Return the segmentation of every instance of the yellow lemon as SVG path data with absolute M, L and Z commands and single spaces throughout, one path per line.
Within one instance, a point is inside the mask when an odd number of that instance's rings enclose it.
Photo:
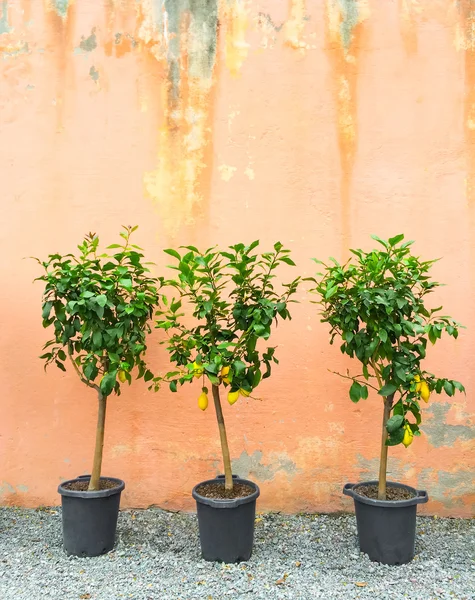
M 419 393 L 421 389 L 421 382 L 420 377 L 417 373 L 414 377 L 414 380 L 416 383 L 415 389 L 416 393 Z
M 235 391 L 235 392 L 230 391 L 228 394 L 227 398 L 230 405 L 232 405 L 238 400 L 239 396 L 239 391 Z
M 194 363 L 193 361 L 193 367 L 194 377 L 197 378 L 201 377 L 203 374 L 204 370 L 201 364 L 199 364 L 195 361 Z
M 125 371 L 123 370 L 119 370 L 118 374 L 118 378 L 121 383 L 123 383 L 127 380 Z
M 223 382 L 229 384 L 230 382 L 230 380 L 228 376 L 230 369 L 230 367 L 229 366 L 225 366 L 221 369 L 221 373 L 220 374 Z
M 404 437 L 402 441 L 402 443 L 406 448 L 413 442 L 413 438 L 414 436 L 410 427 L 406 424 L 405 428 Z
M 202 392 L 199 397 L 198 400 L 198 407 L 203 411 L 205 411 L 208 406 L 208 397 L 206 393 L 204 392 Z
M 251 392 L 240 388 L 239 391 L 240 394 L 245 397 L 249 397 Z
M 427 403 L 429 401 L 430 395 L 430 390 L 428 384 L 424 381 L 422 381 L 421 384 L 420 394 L 422 399 Z

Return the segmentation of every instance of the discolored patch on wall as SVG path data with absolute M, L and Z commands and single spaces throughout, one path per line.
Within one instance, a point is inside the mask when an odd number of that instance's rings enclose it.
M 263 454 L 261 451 L 256 451 L 250 455 L 244 450 L 239 458 L 232 460 L 232 471 L 243 478 L 254 478 L 260 481 L 268 481 L 273 479 L 278 473 L 282 472 L 290 479 L 300 472 L 295 463 L 285 454 L 271 454 L 271 462 L 265 464 L 261 463 Z
M 148 0 L 142 0 L 141 24 L 139 34 L 143 49 L 149 51 L 159 62 L 164 61 L 167 66 L 167 79 L 164 106 L 164 120 L 159 135 L 158 167 L 153 171 L 145 174 L 144 180 L 147 192 L 159 207 L 168 230 L 173 233 L 183 224 L 192 224 L 197 213 L 206 212 L 210 184 L 212 160 L 212 118 L 214 78 L 218 37 L 218 0 L 199 0 L 192 2 L 185 0 L 165 0 L 159 8 Z
M 304 34 L 305 23 L 307 19 L 306 10 L 306 0 L 289 0 L 289 17 L 284 26 L 285 42 L 286 44 L 295 49 L 305 49 L 306 45 L 303 34 Z
M 464 53 L 465 89 L 464 116 L 464 124 L 466 148 L 467 164 L 466 190 L 468 199 L 471 204 L 475 204 L 475 0 L 457 0 L 456 2 L 459 12 L 459 20 L 456 25 L 455 38 L 455 42 L 456 48 Z
M 8 16 L 8 0 L 3 0 L 0 4 L 0 35 L 9 33 L 12 31 L 12 27 L 9 25 Z
M 81 36 L 81 40 L 78 47 L 75 49 L 75 53 L 88 53 L 94 51 L 97 47 L 97 43 L 96 30 L 97 29 L 93 28 L 89 37 Z
M 428 408 L 427 413 L 432 416 L 423 424 L 423 433 L 426 434 L 430 444 L 435 448 L 439 448 L 444 446 L 451 447 L 459 440 L 464 441 L 475 440 L 475 428 L 472 423 L 468 424 L 447 424 L 447 415 L 451 407 L 450 403 L 434 403 Z
M 340 183 L 342 248 L 346 249 L 350 245 L 350 191 L 354 164 L 357 148 L 357 85 L 359 66 L 359 56 L 362 43 L 363 23 L 370 16 L 367 0 L 326 0 L 326 15 L 327 19 L 326 36 L 326 47 L 332 70 L 332 82 L 334 101 L 336 110 L 337 132 L 340 157 L 340 168 L 341 172 Z
M 399 0 L 399 17 L 400 31 L 406 53 L 410 55 L 417 53 L 418 46 L 417 25 L 417 20 L 418 16 L 422 11 L 419 0 Z
M 76 4 L 72 2 L 59 2 L 59 0 L 45 0 L 46 38 L 46 50 L 53 52 L 55 64 L 55 80 L 52 86 L 52 92 L 54 96 L 54 104 L 56 108 L 56 131 L 60 134 L 64 129 L 64 116 L 67 93 L 72 90 L 72 79 L 73 69 L 70 55 L 74 50 L 75 44 L 73 37 L 75 28 Z
M 51 3 L 52 6 L 58 15 L 59 16 L 63 18 L 66 18 L 68 11 L 70 3 L 70 0 L 52 0 Z
M 226 65 L 232 75 L 237 76 L 248 55 L 250 45 L 247 41 L 246 36 L 249 23 L 250 0 L 227 0 L 226 8 L 224 13 L 226 30 L 225 59 Z
M 356 454 L 356 466 L 359 472 L 359 479 L 363 481 L 378 480 L 380 462 L 379 457 L 368 459 L 360 454 Z M 387 479 L 393 481 L 401 481 L 405 476 L 405 472 L 411 469 L 411 465 L 400 460 L 400 459 L 393 457 L 389 457 L 387 471 Z
M 452 508 L 463 507 L 465 503 L 470 497 L 475 498 L 475 479 L 473 471 L 460 469 L 456 471 L 447 471 L 439 470 L 437 473 L 437 482 L 432 485 L 430 489 L 432 500 L 441 502 L 446 508 Z

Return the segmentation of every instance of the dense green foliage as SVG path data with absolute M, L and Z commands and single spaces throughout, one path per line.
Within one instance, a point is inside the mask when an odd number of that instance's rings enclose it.
M 248 246 L 237 244 L 224 251 L 209 247 L 204 253 L 192 246 L 185 247 L 182 254 L 172 249 L 164 250 L 178 262 L 172 268 L 177 271 L 177 277 L 166 282 L 178 293 L 178 298 L 170 302 L 158 315 L 157 327 L 165 330 L 170 335 L 166 341 L 171 360 L 180 369 L 169 373 L 165 377 L 174 392 L 179 384 L 183 384 L 198 376 L 206 377 L 212 385 L 229 385 L 232 392 L 239 390 L 249 393 L 256 388 L 262 379 L 270 376 L 272 364 L 278 362 L 275 356 L 275 347 L 260 348 L 258 340 L 268 340 L 271 334 L 272 325 L 277 323 L 279 319 L 290 319 L 289 304 L 297 289 L 299 278 L 283 285 L 281 291 L 277 291 L 274 286 L 276 268 L 283 264 L 295 266 L 287 250 L 279 243 L 275 243 L 273 251 L 259 255 L 253 252 L 260 242 L 256 241 Z M 194 320 L 193 324 L 181 311 L 183 302 L 191 309 Z M 230 367 L 226 376 L 221 376 L 222 367 Z M 157 388 L 161 381 L 158 377 L 155 381 Z
M 124 243 L 108 246 L 113 253 L 98 254 L 99 238 L 93 233 L 88 234 L 79 246 L 79 255 L 51 254 L 46 261 L 37 260 L 46 271 L 38 280 L 45 282 L 42 311 L 43 327 L 53 329 L 53 337 L 43 347 L 48 351 L 40 357 L 45 360 L 45 367 L 52 363 L 62 370 L 66 370 L 65 363 L 69 359 L 83 382 L 107 396 L 114 392 L 120 394 L 121 383 L 131 382 L 132 370 L 137 367 L 137 378 L 143 377 L 147 382 L 153 378 L 144 361 L 146 347 L 146 334 L 150 332 L 150 321 L 158 304 L 158 288 L 160 281 L 150 275 L 149 270 L 144 263 L 140 247 L 130 243 L 130 237 L 137 227 L 124 227 L 124 231 L 120 233 Z M 99 384 L 95 383 L 100 378 Z
M 345 375 L 353 381 L 348 392 L 353 403 L 368 397 L 368 388 L 373 388 L 383 397 L 394 395 L 391 417 L 386 424 L 388 434 L 387 445 L 397 445 L 403 441 L 408 426 L 414 435 L 418 435 L 421 421 L 420 382 L 426 382 L 429 391 L 453 396 L 456 390 L 464 391 L 463 385 L 457 381 L 438 377 L 424 370 L 421 364 L 426 355 L 428 340 L 434 345 L 444 332 L 457 339 L 460 325 L 448 316 L 440 316 L 441 307 L 429 309 L 425 303 L 427 295 L 441 284 L 431 280 L 429 272 L 435 260 L 424 261 L 410 253 L 411 241 L 403 242 L 404 238 L 402 234 L 386 240 L 372 236 L 383 248 L 367 252 L 351 249 L 355 258 L 342 265 L 331 257 L 331 265 L 315 261 L 324 266 L 324 272 L 318 274 L 320 279 L 311 279 L 317 286 L 312 290 L 318 294 L 322 312 L 322 321 L 330 325 L 331 344 L 337 336 L 341 339 L 341 352 L 360 361 L 363 371 L 357 375 Z

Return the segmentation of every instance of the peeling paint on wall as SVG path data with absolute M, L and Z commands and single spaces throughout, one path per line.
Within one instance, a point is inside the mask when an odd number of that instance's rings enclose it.
M 87 53 L 91 52 L 97 48 L 96 28 L 93 28 L 90 35 L 86 38 L 85 36 L 81 36 L 81 40 L 78 48 L 74 49 L 76 53 L 80 52 Z
M 239 458 L 232 460 L 232 466 L 233 472 L 238 473 L 243 478 L 254 478 L 260 481 L 268 481 L 273 479 L 279 472 L 283 472 L 287 476 L 291 478 L 299 472 L 295 463 L 285 454 L 279 455 L 274 455 L 276 458 L 266 465 L 262 463 L 263 452 L 257 451 L 250 455 L 243 451 Z
M 91 78 L 94 82 L 98 82 L 99 78 L 99 72 L 94 65 L 90 67 L 89 74 Z
M 338 127 L 337 131 L 340 154 L 341 177 L 340 184 L 342 240 L 342 247 L 346 248 L 350 245 L 350 189 L 357 146 L 357 96 L 358 58 L 360 46 L 361 24 L 369 17 L 369 10 L 366 0 L 327 0 L 326 5 L 327 11 L 327 45 L 329 57 L 332 66 L 334 98 L 336 107 Z
M 248 0 L 228 0 L 228 3 L 225 15 L 226 19 L 226 43 L 225 56 L 226 66 L 234 77 L 238 74 L 248 54 L 250 45 L 246 40 L 246 36 L 249 20 L 248 16 L 249 10 L 249 4 Z
M 290 4 L 290 14 L 289 18 L 286 22 L 284 27 L 286 43 L 295 49 L 301 48 L 305 48 L 306 44 L 303 40 L 303 34 L 305 26 L 306 16 L 306 0 L 289 0 Z
M 52 5 L 59 16 L 65 19 L 68 13 L 69 4 L 69 0 L 52 0 Z
M 165 122 L 159 133 L 159 153 L 157 169 L 145 175 L 146 191 L 157 204 L 170 231 L 176 231 L 182 223 L 193 223 L 195 209 L 203 210 L 205 200 L 208 195 L 212 160 L 211 139 L 211 119 L 213 76 L 216 59 L 218 28 L 218 0 L 200 0 L 196 2 L 164 0 L 159 6 L 150 4 L 150 0 L 145 0 L 151 13 L 146 16 L 140 29 L 141 38 L 159 61 L 164 57 L 168 66 L 168 89 L 165 107 Z
M 467 161 L 467 173 L 466 184 L 467 196 L 470 203 L 475 204 L 475 0 L 457 0 L 457 5 L 459 10 L 460 18 L 456 28 L 455 39 L 456 47 L 464 52 L 465 68 L 465 110 L 464 121 Z
M 438 403 L 431 405 L 427 412 L 433 414 L 432 418 L 427 420 L 424 425 L 423 431 L 427 436 L 430 444 L 435 448 L 446 446 L 450 447 L 454 445 L 457 440 L 466 441 L 475 439 L 475 428 L 472 423 L 464 424 L 447 424 L 447 414 L 452 406 L 448 403 Z
M 8 0 L 2 0 L 0 7 L 0 35 L 3 34 L 10 33 L 12 30 L 8 22 Z

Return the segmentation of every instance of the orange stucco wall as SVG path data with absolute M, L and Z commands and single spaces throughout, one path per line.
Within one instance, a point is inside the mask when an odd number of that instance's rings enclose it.
M 57 483 L 90 470 L 97 401 L 72 373 L 44 372 L 38 356 L 47 337 L 40 320 L 41 284 L 32 284 L 37 265 L 23 257 L 71 251 L 87 231 L 97 231 L 104 243 L 112 243 L 122 224 L 139 224 L 136 240 L 162 273 L 166 261 L 160 249 L 185 243 L 205 246 L 260 239 L 264 248 L 278 239 L 292 249 L 300 274 L 313 274 L 312 256 L 346 258 L 350 246 L 371 247 L 370 233 L 385 237 L 404 232 L 424 258 L 444 257 L 434 268 L 434 276 L 448 285 L 435 293 L 434 302 L 467 326 L 457 342 L 447 339 L 431 350 L 426 366 L 435 372 L 464 382 L 467 396 L 435 397 L 424 411 L 424 434 L 407 450 L 400 446 L 390 450 L 390 477 L 427 489 L 432 501 L 422 509 L 428 513 L 473 516 L 475 499 L 474 418 L 475 328 L 475 8 L 469 0 L 123 0 L 0 0 L 0 64 L 1 322 L 0 501 L 27 506 L 58 503 Z M 254 398 L 225 407 L 235 471 L 261 484 L 260 509 L 292 512 L 350 509 L 350 501 L 340 494 L 344 482 L 376 476 L 381 405 L 375 396 L 354 406 L 349 400 L 347 383 L 328 371 L 352 367 L 328 341 L 328 333 L 302 288 L 292 323 L 283 323 L 275 335 L 280 361 L 273 378 L 262 383 Z M 197 410 L 198 385 L 152 395 L 140 382 L 109 402 L 104 473 L 126 479 L 123 506 L 193 509 L 190 490 L 195 483 L 220 471 L 219 445 L 214 414 Z M 150 358 L 155 367 L 167 369 L 166 356 L 153 337 Z

